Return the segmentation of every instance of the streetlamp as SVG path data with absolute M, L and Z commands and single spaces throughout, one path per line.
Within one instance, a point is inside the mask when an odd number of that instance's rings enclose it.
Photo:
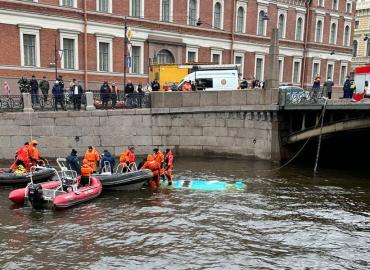
M 54 58 L 55 62 L 54 61 L 55 65 L 55 77 L 57 81 L 58 78 L 58 60 L 62 58 L 63 54 L 63 50 L 59 49 L 58 51 L 57 46 L 57 41 L 55 38 L 55 48 L 54 46 L 55 56 L 54 54 L 55 60 Z

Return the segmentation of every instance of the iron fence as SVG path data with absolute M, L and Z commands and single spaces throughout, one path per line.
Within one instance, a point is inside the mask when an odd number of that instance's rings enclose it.
M 123 109 L 146 108 L 150 108 L 150 95 L 147 93 L 141 92 L 143 93 L 131 93 L 127 94 L 123 93 L 116 94 L 110 93 L 100 93 L 100 91 L 93 91 L 94 105 L 97 109 Z
M 65 92 L 63 96 L 59 98 L 56 98 L 52 95 L 31 95 L 32 108 L 36 111 L 41 111 L 62 110 L 85 109 L 86 105 L 86 98 L 85 94 L 82 94 L 79 99 L 74 102 L 71 94 L 67 92 Z M 57 107 L 55 106 L 56 104 L 57 102 Z M 80 106 L 77 105 L 80 104 Z
M 11 112 L 22 111 L 23 109 L 23 100 L 21 95 L 0 95 L 0 112 Z

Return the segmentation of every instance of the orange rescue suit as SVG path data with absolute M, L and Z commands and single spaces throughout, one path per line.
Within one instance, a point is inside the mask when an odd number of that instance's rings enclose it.
M 153 154 L 155 161 L 157 161 L 160 165 L 161 168 L 160 173 L 161 176 L 164 175 L 164 171 L 163 167 L 164 163 L 164 156 L 163 154 L 159 149 L 157 153 Z
M 147 161 L 146 161 L 141 169 L 150 169 L 153 173 L 153 178 L 149 181 L 150 189 L 154 191 L 155 187 L 159 188 L 160 186 L 160 172 L 161 168 L 159 163 L 156 161 L 152 155 L 150 155 L 147 157 Z
M 123 152 L 120 155 L 120 163 L 125 163 L 129 164 L 135 162 L 135 155 L 133 151 L 127 150 Z
M 96 164 L 100 159 L 100 157 L 98 152 L 94 147 L 91 151 L 87 150 L 85 153 L 84 158 L 85 159 L 87 160 L 87 164 L 90 166 L 93 171 L 95 171 L 97 170 L 97 166 Z
M 29 145 L 25 145 L 21 147 L 16 151 L 16 160 L 19 160 L 23 162 L 25 166 L 26 171 L 29 171 L 30 160 L 29 151 Z M 15 163 L 16 163 L 16 161 L 10 166 L 11 171 L 15 171 L 15 170 L 17 166 Z
M 89 183 L 89 179 L 92 173 L 93 173 L 93 169 L 87 164 L 83 164 L 81 167 L 81 176 L 80 185 L 84 186 L 88 184 Z
M 33 165 L 36 165 L 37 161 L 40 160 L 40 153 L 38 149 L 33 145 L 29 145 L 29 156 Z
M 172 152 L 171 150 L 166 153 L 165 162 L 166 169 L 165 174 L 169 183 L 172 183 L 172 177 L 173 161 L 174 157 Z

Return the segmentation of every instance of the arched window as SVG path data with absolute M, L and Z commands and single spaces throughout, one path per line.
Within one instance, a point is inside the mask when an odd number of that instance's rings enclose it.
M 350 34 L 350 29 L 348 25 L 345 27 L 344 34 L 344 46 L 348 46 L 347 47 L 349 46 Z
M 189 0 L 189 24 L 195 26 L 197 22 L 197 1 L 195 0 Z
M 258 35 L 264 35 L 265 33 L 265 13 L 262 9 L 259 13 L 258 22 Z
M 279 33 L 279 38 L 284 38 L 284 34 L 285 30 L 284 31 L 285 22 L 285 18 L 284 14 L 280 14 L 279 17 L 278 25 Z
M 302 41 L 302 34 L 303 24 L 303 20 L 300 16 L 297 21 L 296 30 L 296 35 L 295 39 L 298 41 Z
M 239 7 L 237 13 L 237 27 L 236 32 L 243 32 L 244 20 L 244 9 L 243 7 Z
M 352 56 L 354 57 L 357 57 L 357 53 L 358 43 L 355 39 L 353 42 L 352 52 Z
M 175 62 L 174 58 L 171 52 L 167 50 L 163 49 L 157 54 L 157 63 L 160 64 L 170 64 Z
M 334 23 L 333 22 L 331 26 L 330 39 L 330 44 L 335 44 L 336 42 L 336 24 Z
M 216 3 L 214 7 L 214 28 L 218 29 L 222 29 L 221 24 L 222 8 L 221 3 L 217 2 Z
M 315 41 L 317 42 L 321 42 L 322 38 L 322 21 L 320 20 L 318 20 L 316 26 L 316 30 Z

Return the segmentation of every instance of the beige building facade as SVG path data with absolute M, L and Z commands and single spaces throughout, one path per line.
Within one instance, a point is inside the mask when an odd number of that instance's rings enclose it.
M 370 65 L 370 0 L 358 0 L 356 7 L 356 14 L 354 35 L 353 44 L 353 50 L 352 69 L 354 70 L 357 66 Z

